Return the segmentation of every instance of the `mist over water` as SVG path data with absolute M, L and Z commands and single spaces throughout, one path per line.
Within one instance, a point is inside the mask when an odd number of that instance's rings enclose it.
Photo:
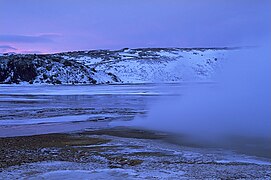
M 270 140 L 271 126 L 271 89 L 270 85 L 271 81 L 271 77 L 270 73 L 271 63 L 270 47 L 266 46 L 264 47 L 252 48 L 236 50 L 232 51 L 227 59 L 223 64 L 221 69 L 217 72 L 214 84 L 203 84 L 193 85 L 181 93 L 182 95 L 178 97 L 174 97 L 162 98 L 157 104 L 152 107 L 146 117 L 138 117 L 131 122 L 130 125 L 136 127 L 153 130 L 157 130 L 177 134 L 189 136 L 201 141 L 210 141 L 220 143 L 223 138 L 235 136 L 242 137 L 249 139 L 253 139 L 257 138 Z

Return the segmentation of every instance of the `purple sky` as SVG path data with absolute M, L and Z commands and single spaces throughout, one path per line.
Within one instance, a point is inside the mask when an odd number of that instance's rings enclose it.
M 0 0 L 0 52 L 40 52 L 44 53 L 77 50 L 100 49 L 117 49 L 127 47 L 133 48 L 138 47 L 199 47 L 260 45 L 263 40 L 271 37 L 271 0 Z

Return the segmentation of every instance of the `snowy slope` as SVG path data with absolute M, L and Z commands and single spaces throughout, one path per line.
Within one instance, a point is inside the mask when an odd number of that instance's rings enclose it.
M 128 52 L 126 52 L 126 57 L 119 61 L 113 61 L 97 64 L 95 67 L 95 69 L 113 73 L 118 77 L 119 77 L 121 81 L 129 83 L 138 82 L 164 82 L 187 81 L 192 81 L 211 80 L 214 71 L 219 65 L 219 61 L 223 61 L 226 51 L 224 50 L 206 50 L 202 51 L 198 50 L 189 50 L 189 51 L 177 49 L 164 49 L 166 50 L 154 51 L 147 51 L 145 55 L 141 56 L 137 55 L 143 52 L 141 51 L 128 51 L 134 55 L 138 56 L 128 56 Z
M 105 50 L 80 51 L 43 55 L 19 55 L 9 54 L 0 56 L 0 83 L 6 83 L 6 84 L 26 82 L 32 84 L 38 83 L 39 84 L 45 83 L 50 84 L 90 84 L 113 83 L 130 83 L 161 82 L 197 81 L 207 81 L 211 80 L 215 70 L 219 67 L 231 49 L 225 48 L 152 48 L 130 49 L 127 48 L 115 51 Z

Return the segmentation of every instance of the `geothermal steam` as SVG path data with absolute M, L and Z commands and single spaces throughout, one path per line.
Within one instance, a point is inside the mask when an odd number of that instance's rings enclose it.
M 228 59 L 223 65 L 223 69 L 217 74 L 216 85 L 202 85 L 189 89 L 179 97 L 169 98 L 161 101 L 152 107 L 146 118 L 142 118 L 138 117 L 129 124 L 132 126 L 141 127 L 147 129 L 163 131 L 178 134 L 183 134 L 202 139 L 203 138 L 207 139 L 235 135 L 246 137 L 259 137 L 270 138 L 271 120 L 271 95 L 270 97 L 271 90 L 270 86 L 271 80 L 270 70 L 271 66 L 271 58 L 269 48 L 251 48 L 232 51 Z

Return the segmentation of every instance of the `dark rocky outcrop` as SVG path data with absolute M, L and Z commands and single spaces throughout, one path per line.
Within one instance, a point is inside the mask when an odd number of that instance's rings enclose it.
M 33 83 L 33 82 L 37 75 L 36 66 L 32 60 L 28 57 L 24 58 L 16 56 L 13 56 L 9 57 L 5 57 L 5 59 L 0 59 L 1 66 L 0 67 L 0 83 L 18 83 L 23 81 L 26 82 Z
M 93 76 L 97 71 L 93 68 L 86 67 L 86 66 L 75 61 L 70 61 L 63 58 L 59 56 L 51 55 L 7 55 L 3 56 L 0 56 L 0 84 L 10 84 L 17 83 L 26 82 L 30 84 L 36 83 L 57 84 L 84 84 L 82 83 L 91 84 L 96 84 L 97 82 Z

